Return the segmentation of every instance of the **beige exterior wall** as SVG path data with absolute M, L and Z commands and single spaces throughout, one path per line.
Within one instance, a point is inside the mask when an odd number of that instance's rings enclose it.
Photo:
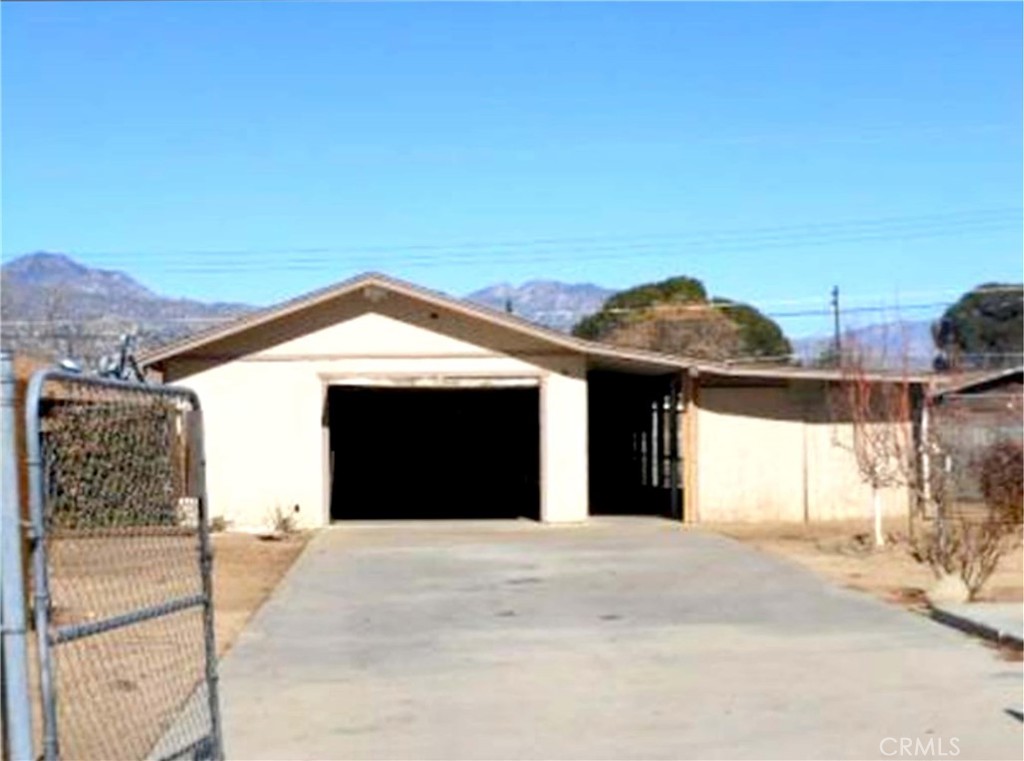
M 787 387 L 701 388 L 697 412 L 699 521 L 791 521 L 871 518 L 871 490 L 860 478 L 851 446 L 853 425 L 831 421 L 823 384 L 811 381 L 792 381 Z M 883 508 L 887 517 L 906 515 L 909 507 L 909 492 L 902 487 L 883 490 Z
M 545 376 L 541 390 L 541 517 L 544 522 L 577 522 L 586 520 L 588 515 L 588 399 L 585 369 L 582 360 L 571 374 L 552 373 Z
M 202 356 L 184 356 L 168 361 L 164 378 L 169 382 L 181 382 L 197 391 L 205 413 L 207 484 L 212 515 L 222 515 L 240 529 L 266 526 L 275 508 L 291 511 L 298 504 L 297 518 L 301 526 L 318 527 L 329 521 L 328 429 L 323 421 L 326 390 L 332 383 L 405 385 L 520 381 L 538 383 L 541 397 L 541 516 L 545 522 L 573 522 L 587 518 L 587 393 L 584 359 L 576 355 L 551 353 L 549 348 L 522 336 L 450 313 L 435 311 L 394 295 L 368 313 L 347 301 L 202 348 Z

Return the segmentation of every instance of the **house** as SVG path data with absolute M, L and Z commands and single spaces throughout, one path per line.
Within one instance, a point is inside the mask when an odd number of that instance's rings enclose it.
M 871 492 L 860 480 L 849 445 L 853 425 L 830 414 L 829 386 L 842 381 L 835 371 L 782 368 L 744 369 L 586 341 L 380 274 L 369 273 L 155 350 L 140 358 L 148 374 L 196 390 L 204 409 L 208 493 L 212 513 L 240 527 L 265 525 L 274 511 L 287 511 L 308 528 L 351 519 L 463 517 L 526 517 L 548 523 L 575 523 L 599 513 L 651 513 L 686 521 L 757 520 L 797 521 L 868 516 Z M 888 514 L 905 514 L 910 505 L 906 490 L 888 489 L 883 496 Z
M 930 467 L 944 467 L 952 474 L 954 499 L 968 502 L 982 499 L 978 464 L 990 447 L 1001 441 L 1024 443 L 1024 365 L 995 371 L 967 374 L 938 385 L 930 392 L 927 418 L 929 435 L 941 451 L 943 462 L 930 463 Z
M 936 407 L 948 405 L 959 400 L 972 400 L 980 407 L 1021 412 L 1020 402 L 1024 395 L 1024 364 L 994 371 L 954 378 L 949 382 L 937 385 L 932 391 L 931 397 Z M 980 400 L 987 400 L 984 405 Z

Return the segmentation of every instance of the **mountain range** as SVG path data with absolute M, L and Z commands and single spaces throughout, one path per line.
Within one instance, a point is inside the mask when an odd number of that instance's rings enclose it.
M 507 283 L 496 284 L 473 292 L 465 296 L 466 300 L 499 310 L 507 309 L 518 316 L 548 327 L 567 332 L 584 317 L 597 312 L 614 291 L 591 284 L 570 284 L 549 280 L 531 280 L 518 287 Z
M 42 252 L 19 257 L 3 265 L 0 272 L 0 339 L 5 347 L 49 359 L 72 357 L 92 366 L 104 355 L 116 350 L 121 333 L 136 333 L 139 348 L 156 345 L 182 336 L 197 329 L 233 318 L 254 308 L 245 304 L 211 303 L 159 296 L 123 272 L 87 267 L 65 255 Z
M 161 326 L 173 320 L 215 320 L 229 318 L 253 309 L 248 304 L 210 303 L 187 299 L 163 297 L 150 290 L 124 272 L 86 267 L 63 254 L 37 253 L 14 259 L 0 268 L 0 285 L 2 289 L 4 317 L 24 321 L 67 319 L 78 321 L 121 319 Z
M 864 353 L 872 366 L 889 369 L 906 369 L 914 371 L 926 371 L 932 368 L 936 352 L 931 331 L 932 320 L 902 320 L 867 326 L 843 332 L 841 339 L 849 345 L 856 344 Z M 791 341 L 796 360 L 802 364 L 811 364 L 833 348 L 834 337 L 816 336 Z
M 38 252 L 14 259 L 0 268 L 2 335 L 4 346 L 49 356 L 66 355 L 97 357 L 110 352 L 122 332 L 138 332 L 140 347 L 157 345 L 258 309 L 255 305 L 220 302 L 211 303 L 188 299 L 166 297 L 153 292 L 124 272 L 88 267 L 61 253 Z M 518 286 L 507 283 L 495 284 L 466 295 L 467 300 L 499 310 L 509 309 L 520 317 L 559 330 L 569 331 L 581 318 L 598 310 L 613 291 L 589 284 L 567 284 L 549 280 L 534 280 Z
M 0 267 L 0 317 L 0 336 L 5 347 L 49 357 L 71 356 L 93 360 L 115 349 L 119 333 L 138 332 L 140 348 L 156 345 L 260 308 L 253 305 L 166 297 L 153 292 L 124 272 L 88 267 L 63 254 L 42 252 L 21 256 Z M 562 331 L 568 331 L 582 318 L 596 312 L 614 291 L 591 284 L 570 284 L 538 278 L 518 286 L 508 283 L 493 284 L 464 296 L 467 300 L 499 310 L 509 309 L 522 318 Z M 866 327 L 851 334 L 853 338 L 890 364 L 897 358 L 910 355 L 912 369 L 929 368 L 933 351 L 928 320 Z M 811 363 L 829 347 L 830 337 L 815 337 L 791 341 L 798 359 Z

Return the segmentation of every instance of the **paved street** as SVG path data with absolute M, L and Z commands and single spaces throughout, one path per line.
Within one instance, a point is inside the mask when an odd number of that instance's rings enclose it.
M 1022 664 L 1006 662 L 977 640 L 916 615 L 828 585 L 800 568 L 718 536 L 681 530 L 677 523 L 635 518 L 597 520 L 584 527 L 553 527 L 524 522 L 364 524 L 335 527 L 318 535 L 268 604 L 257 615 L 223 662 L 221 672 L 227 754 L 233 759 L 350 758 L 924 758 L 1020 758 L 1023 725 L 1008 712 L 1021 710 Z M 897 754 L 901 738 L 930 747 L 931 754 Z

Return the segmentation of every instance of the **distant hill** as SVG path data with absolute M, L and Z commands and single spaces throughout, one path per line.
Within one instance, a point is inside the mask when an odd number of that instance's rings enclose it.
M 255 308 L 245 304 L 213 303 L 159 296 L 123 272 L 86 267 L 63 254 L 40 252 L 17 258 L 0 268 L 2 326 L 0 337 L 5 347 L 48 358 L 69 356 L 92 363 L 101 356 L 114 350 L 120 334 L 129 331 L 138 332 L 140 346 L 152 346 L 246 313 Z
M 124 272 L 86 267 L 63 254 L 42 252 L 19 257 L 0 268 L 0 285 L 3 289 L 5 311 L 9 310 L 21 320 L 49 319 L 57 311 L 64 311 L 61 316 L 77 320 L 87 320 L 116 317 L 134 321 L 153 322 L 182 319 L 222 319 L 252 310 L 253 306 L 228 303 L 207 303 L 194 300 L 164 297 L 154 293 Z
M 1 315 L 0 338 L 4 346 L 50 359 L 69 355 L 89 362 L 116 349 L 119 334 L 137 330 L 140 348 L 151 347 L 258 309 L 250 304 L 214 303 L 158 295 L 123 272 L 88 267 L 63 254 L 40 252 L 16 258 L 0 268 Z M 507 283 L 495 284 L 467 294 L 466 299 L 502 311 L 510 301 L 513 313 L 520 317 L 559 330 L 568 331 L 582 318 L 595 313 L 614 292 L 591 284 L 569 284 L 551 280 L 533 280 L 518 286 Z M 873 325 L 851 333 L 889 366 L 898 367 L 905 340 L 913 369 L 929 369 L 934 352 L 930 334 L 930 320 Z M 830 343 L 831 337 L 824 336 L 792 340 L 794 353 L 807 364 L 815 360 Z
M 120 333 L 137 332 L 139 348 L 152 347 L 258 309 L 252 305 L 233 303 L 211 303 L 158 295 L 124 272 L 87 267 L 64 254 L 41 252 L 16 258 L 0 268 L 2 323 L 0 337 L 5 347 L 50 359 L 70 356 L 90 364 L 116 349 Z M 587 284 L 568 284 L 547 280 L 535 280 L 517 287 L 506 283 L 489 286 L 470 294 L 467 299 L 502 311 L 510 299 L 514 313 L 525 319 L 567 332 L 580 318 L 597 310 L 612 291 Z
M 567 332 L 582 318 L 598 311 L 606 299 L 613 295 L 614 291 L 589 284 L 570 284 L 549 280 L 532 280 L 517 287 L 507 283 L 496 284 L 468 294 L 465 298 L 469 301 L 503 311 L 509 303 L 514 314 L 528 320 L 548 327 Z
M 907 369 L 918 371 L 930 370 L 936 353 L 931 334 L 931 320 L 910 321 L 898 321 L 871 325 L 848 331 L 842 336 L 844 341 L 854 341 L 867 354 L 871 365 L 880 369 L 901 369 L 905 358 Z M 832 345 L 833 336 L 815 336 L 792 341 L 795 355 L 804 364 L 810 364 Z

